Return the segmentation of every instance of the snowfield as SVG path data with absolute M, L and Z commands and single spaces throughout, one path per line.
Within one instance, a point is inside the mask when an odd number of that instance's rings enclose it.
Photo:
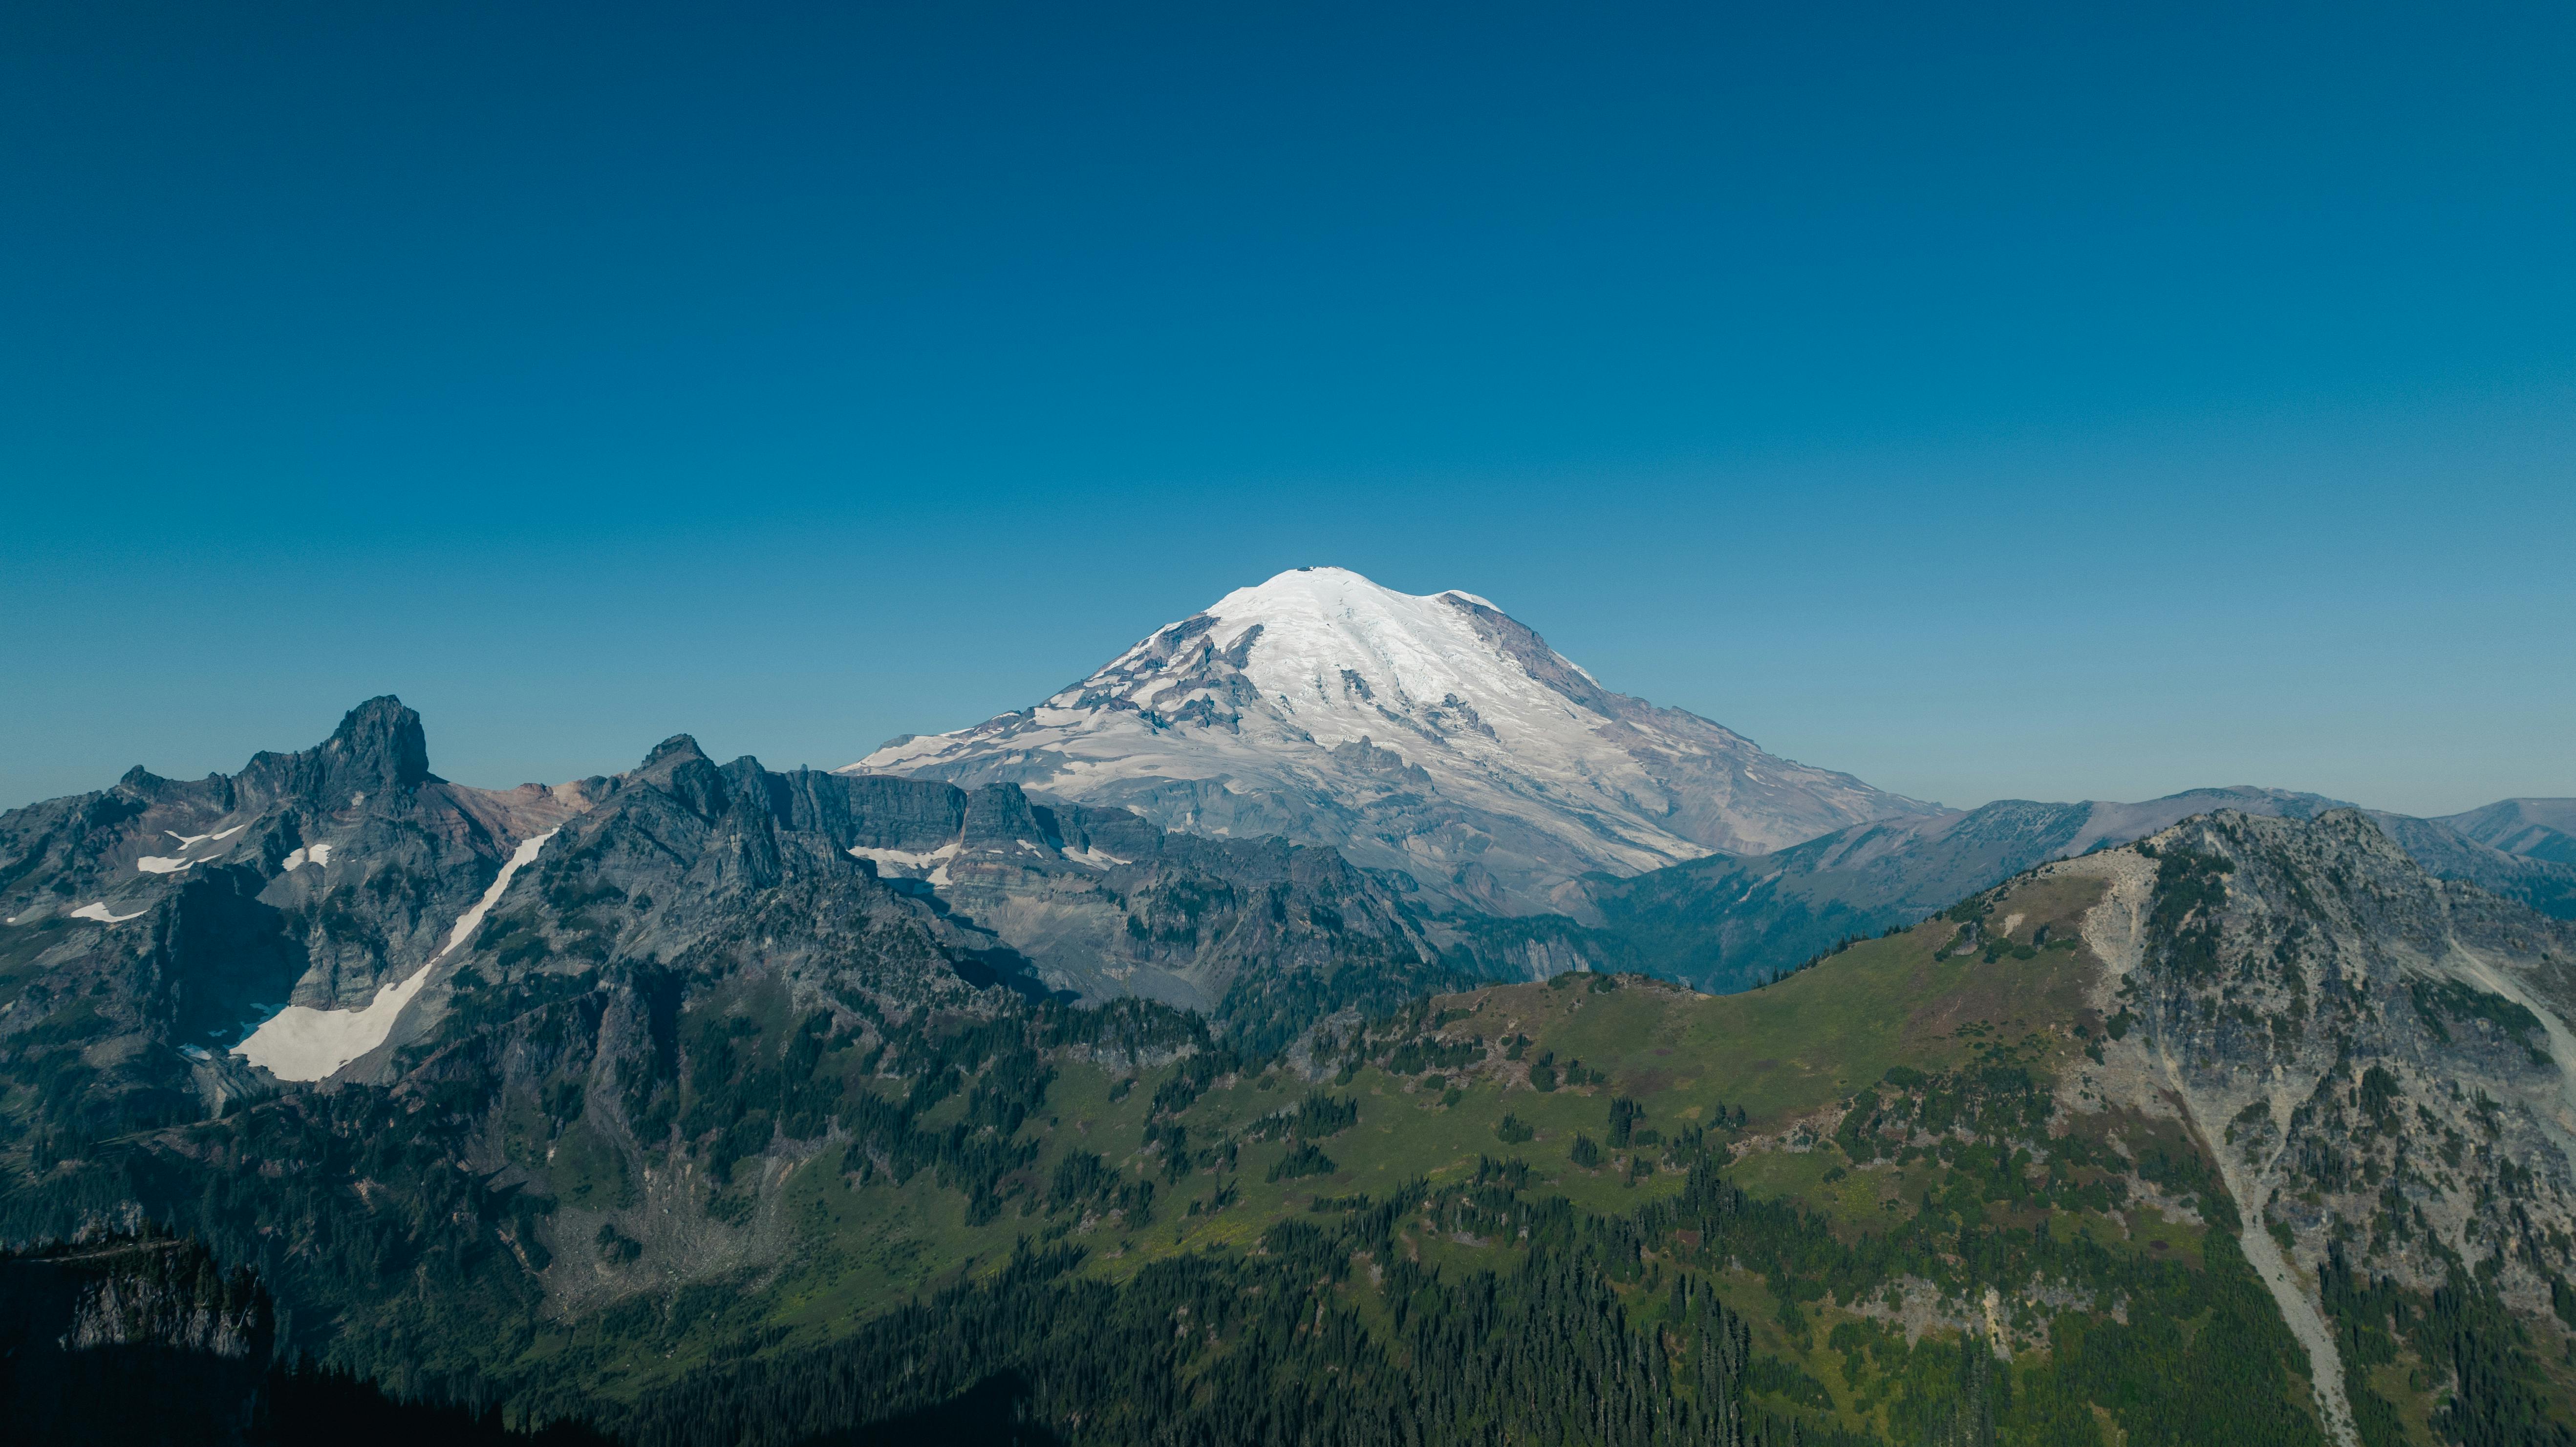
M 523 867 L 534 860 L 555 831 L 551 830 L 520 843 L 486 892 L 454 924 L 445 944 L 427 963 L 400 982 L 380 986 L 373 1000 L 361 1010 L 327 1010 L 291 1005 L 263 1023 L 231 1052 L 287 1081 L 322 1080 L 384 1042 L 403 1010 L 413 1001 L 439 963 L 468 940 Z M 313 863 L 324 863 L 330 846 L 314 846 Z M 288 869 L 295 867 L 304 851 L 289 856 Z

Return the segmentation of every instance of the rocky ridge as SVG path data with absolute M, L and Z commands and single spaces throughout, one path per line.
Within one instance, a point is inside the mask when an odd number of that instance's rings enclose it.
M 387 1051 L 430 1034 L 451 1005 L 457 972 L 490 975 L 493 940 L 517 929 L 554 958 L 589 962 L 679 958 L 744 930 L 781 888 L 908 924 L 929 979 L 1104 997 L 1139 993 L 1229 1020 L 1297 1011 L 1306 987 L 1363 999 L 1446 976 L 1440 951 L 1404 919 L 1388 890 L 1330 853 L 1268 841 L 1215 841 L 1166 835 L 1123 810 L 1035 805 L 1015 788 L 766 771 L 750 759 L 718 767 L 682 735 L 626 774 L 502 791 L 457 786 L 431 774 L 419 715 L 388 698 L 354 709 L 330 739 L 303 753 L 258 755 L 240 773 L 181 783 L 135 769 L 111 789 L 0 814 L 0 972 L 0 1052 L 17 1036 L 59 1029 L 74 1001 L 105 1038 L 81 1052 L 83 1107 L 116 1116 L 180 1119 L 274 1087 L 268 1064 L 292 1079 L 384 1074 Z M 566 859 L 594 862 L 595 896 L 563 909 Z M 264 1047 L 286 1024 L 305 1032 L 304 1050 Z
M 2576 798 L 2516 798 L 2435 820 L 2471 840 L 2503 852 L 2559 864 L 2576 866 Z
M 2224 811 L 2182 822 L 2136 847 L 2048 865 L 2040 873 L 2100 879 L 2107 891 L 2085 922 L 2084 939 L 2107 966 L 2094 1006 L 2114 1023 L 2099 1059 L 2067 1082 L 2074 1098 L 2185 1120 L 2218 1163 L 2240 1218 L 2242 1248 L 2309 1349 L 2329 1426 L 2342 1441 L 2357 1441 L 2356 1415 L 2388 1421 L 2386 1404 L 2335 1343 L 2386 1339 L 2387 1321 L 2352 1317 L 2363 1288 L 2489 1296 L 2527 1317 L 2560 1313 L 2576 1245 L 2576 1044 L 2565 1023 L 2576 1008 L 2576 928 L 2426 871 L 2362 812 L 2342 809 L 2303 822 Z
M 430 773 L 420 717 L 389 697 L 353 709 L 330 738 L 308 751 L 258 754 L 237 774 L 174 782 L 135 768 L 110 789 L 0 814 L 0 1001 L 0 1051 L 24 1036 L 62 1030 L 71 1012 L 110 1035 L 82 1052 L 82 1107 L 121 1117 L 181 1118 L 264 1088 L 260 1075 L 228 1052 L 251 1027 L 291 1004 L 324 1011 L 363 1009 L 387 984 L 416 974 L 519 845 L 593 805 L 605 780 L 494 791 L 451 784 Z

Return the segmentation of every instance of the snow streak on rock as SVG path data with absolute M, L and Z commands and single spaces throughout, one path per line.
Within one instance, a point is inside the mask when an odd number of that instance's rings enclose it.
M 478 901 L 456 921 L 444 946 L 431 960 L 404 980 L 381 987 L 368 1006 L 356 1011 L 290 1006 L 267 1021 L 231 1051 L 284 1080 L 310 1081 L 323 1079 L 384 1042 L 401 1013 L 424 986 L 436 965 L 468 939 L 503 895 L 520 869 L 533 860 L 555 831 L 551 830 L 522 842 Z

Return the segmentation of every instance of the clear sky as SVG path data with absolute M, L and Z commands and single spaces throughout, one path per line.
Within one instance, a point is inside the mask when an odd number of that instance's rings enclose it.
M 1708 714 L 1779 752 L 1926 798 L 2138 798 L 2202 784 L 2264 782 L 2426 814 L 2576 788 L 2576 17 L 2569 5 L 1024 5 L 120 4 L 21 0 L 0 25 L 0 806 L 107 784 L 130 763 L 185 777 L 318 740 L 357 699 L 395 691 L 427 715 L 434 768 L 498 785 L 625 768 L 672 731 L 777 765 L 846 763 L 891 734 L 950 728 L 1032 702 L 1227 590 L 1297 564 L 1338 563 L 1413 592 L 1459 587 L 1492 597 L 1613 687 Z

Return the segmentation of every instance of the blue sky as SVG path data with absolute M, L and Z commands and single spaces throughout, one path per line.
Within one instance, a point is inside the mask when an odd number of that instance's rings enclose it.
M 486 785 L 618 769 L 674 730 L 775 764 L 847 762 L 892 733 L 954 727 L 1044 696 L 1154 627 L 1286 566 L 1335 562 L 1415 592 L 1459 586 L 1494 598 L 1614 687 L 1707 714 L 1786 754 L 1927 798 L 2135 796 L 2254 781 L 2435 814 L 2514 794 L 2576 794 L 2576 86 L 2576 11 L 2532 6 L 1082 7 L 33 4 L 0 13 L 0 806 L 106 784 L 131 763 L 189 776 L 320 738 L 355 700 L 391 690 L 427 714 L 438 769 Z

